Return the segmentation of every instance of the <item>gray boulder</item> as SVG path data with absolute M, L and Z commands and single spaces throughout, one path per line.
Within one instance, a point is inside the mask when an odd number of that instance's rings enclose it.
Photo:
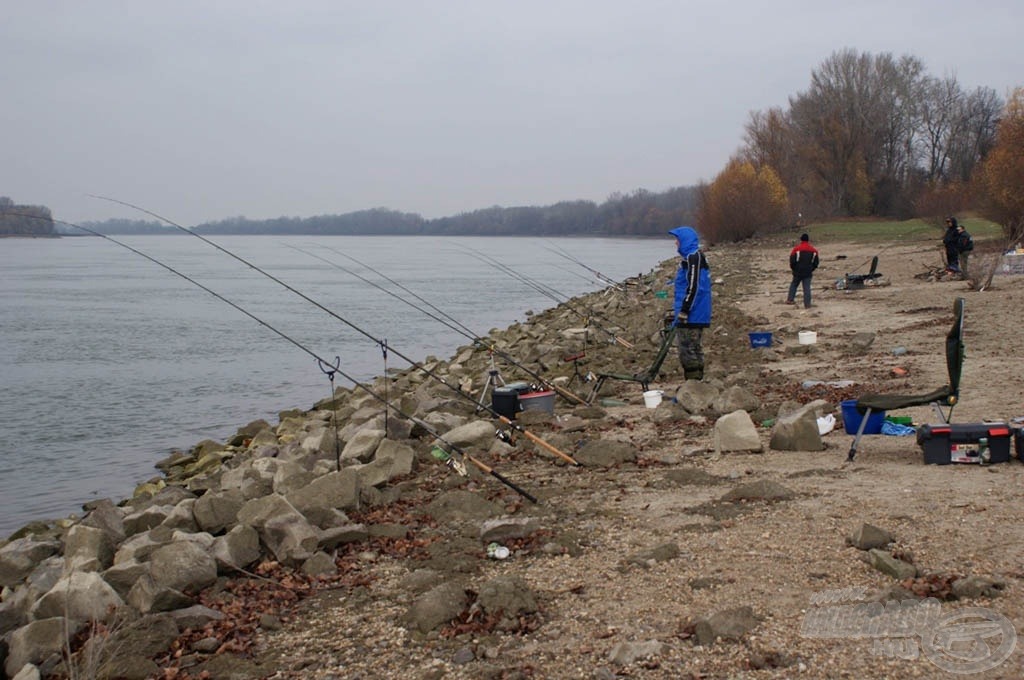
M 709 617 L 700 620 L 696 623 L 695 632 L 698 644 L 709 645 L 719 640 L 739 640 L 757 625 L 758 621 L 753 612 L 752 608 L 748 606 L 741 606 L 718 612 Z
M 738 410 L 751 411 L 757 410 L 760 407 L 761 403 L 757 396 L 747 388 L 738 385 L 734 385 L 723 390 L 715 399 L 713 406 L 714 411 L 720 413 L 730 413 Z
M 0 586 L 13 586 L 21 582 L 43 560 L 57 553 L 61 547 L 60 542 L 53 540 L 39 540 L 29 537 L 14 540 L 0 548 Z
M 66 623 L 62 617 L 53 617 L 34 621 L 14 631 L 8 639 L 8 654 L 4 666 L 7 676 L 13 677 L 27 664 L 38 665 L 54 655 L 60 656 L 66 639 L 65 634 Z
M 176 541 L 155 550 L 150 559 L 150 574 L 156 584 L 184 592 L 189 591 L 197 591 L 212 584 L 216 580 L 217 574 L 216 562 L 203 548 L 191 541 Z
M 195 521 L 199 529 L 212 534 L 216 534 L 237 523 L 238 513 L 246 501 L 240 488 L 232 488 L 217 492 L 209 492 L 197 499 L 192 509 Z
M 444 624 L 454 619 L 465 609 L 469 602 L 468 597 L 463 587 L 457 583 L 449 582 L 434 587 L 415 600 L 413 604 L 403 617 L 403 622 L 409 629 L 416 630 L 422 633 L 427 633 Z
M 300 514 L 289 514 L 269 519 L 264 525 L 260 533 L 262 540 L 278 561 L 291 565 L 296 565 L 310 558 L 317 547 L 320 539 L 318 533 Z
M 122 598 L 116 592 L 97 572 L 72 572 L 59 581 L 35 603 L 32 609 L 32 617 L 36 619 L 65 616 L 77 621 L 109 621 L 114 615 L 116 609 L 124 605 Z
M 347 442 L 341 453 L 341 461 L 354 461 L 367 462 L 371 460 L 378 446 L 384 438 L 386 433 L 381 429 L 361 429 Z
M 143 614 L 168 611 L 187 607 L 194 604 L 193 600 L 179 591 L 165 586 L 158 585 L 151 576 L 143 574 L 136 582 L 128 594 L 126 602 Z
M 725 452 L 762 452 L 763 448 L 758 432 L 749 414 L 744 410 L 737 410 L 722 416 L 716 421 L 713 430 L 714 448 L 717 454 Z
M 817 417 L 824 403 L 819 400 L 805 405 L 793 412 L 779 417 L 773 427 L 769 447 L 774 450 L 785 451 L 819 451 L 825 448 L 820 435 L 817 422 Z
M 83 571 L 101 571 L 112 564 L 114 553 L 114 549 L 109 537 L 103 530 L 79 524 L 72 527 L 65 536 L 64 543 L 64 553 L 66 568 L 69 572 L 74 570 Z
M 258 530 L 245 524 L 236 526 L 226 534 L 215 539 L 210 552 L 219 567 L 237 569 L 243 568 L 259 559 L 261 554 Z

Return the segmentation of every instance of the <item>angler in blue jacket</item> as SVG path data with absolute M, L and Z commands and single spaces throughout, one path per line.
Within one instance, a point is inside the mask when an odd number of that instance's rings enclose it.
M 668 231 L 676 239 L 678 252 L 682 259 L 675 281 L 673 316 L 680 360 L 686 380 L 702 380 L 705 362 L 701 341 L 703 329 L 709 327 L 712 311 L 710 270 L 707 260 L 699 245 L 699 238 L 695 230 L 688 226 L 681 226 Z

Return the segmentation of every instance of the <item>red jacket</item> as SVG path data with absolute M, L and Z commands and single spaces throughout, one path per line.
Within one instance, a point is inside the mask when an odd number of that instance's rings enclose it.
M 794 275 L 803 278 L 811 276 L 813 272 L 819 265 L 819 252 L 807 241 L 800 241 L 792 250 L 790 254 L 790 267 Z

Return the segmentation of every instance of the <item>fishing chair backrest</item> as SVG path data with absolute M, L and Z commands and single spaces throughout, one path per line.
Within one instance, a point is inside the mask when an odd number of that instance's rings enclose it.
M 948 383 L 928 393 L 913 395 L 887 394 L 869 394 L 861 396 L 856 403 L 856 409 L 862 416 L 861 425 L 849 453 L 848 460 L 852 460 L 865 425 L 872 411 L 889 411 L 929 404 L 934 405 L 940 416 L 948 423 L 951 417 L 952 411 L 958 400 L 965 350 L 963 339 L 964 319 L 964 298 L 957 298 L 953 305 L 954 321 L 945 339 L 945 349 Z M 948 412 L 943 414 L 941 410 L 942 406 L 948 407 Z
M 868 274 L 846 274 L 846 282 L 848 286 L 853 286 L 862 285 L 867 281 L 879 278 L 883 275 L 877 272 L 878 262 L 878 257 L 876 254 L 872 259 L 870 268 Z
M 607 380 L 614 380 L 634 382 L 640 383 L 643 391 L 647 391 L 649 385 L 658 375 L 675 339 L 677 330 L 674 326 L 668 325 L 660 331 L 663 337 L 660 347 L 650 367 L 642 373 L 632 374 L 608 373 L 598 373 L 596 382 L 587 399 L 587 403 L 592 403 L 602 387 Z

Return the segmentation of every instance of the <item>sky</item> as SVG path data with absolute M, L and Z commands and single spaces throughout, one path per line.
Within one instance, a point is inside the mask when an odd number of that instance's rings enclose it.
M 934 77 L 955 76 L 965 90 L 990 86 L 1002 97 L 1024 83 L 1024 3 L 1019 0 L 899 0 L 651 1 L 336 0 L 12 1 L 0 4 L 0 194 L 20 204 L 47 205 L 57 219 L 72 222 L 151 217 L 89 195 L 99 194 L 135 204 L 187 226 L 238 216 L 259 219 L 337 214 L 379 207 L 436 218 L 493 206 L 546 205 L 565 200 L 605 201 L 613 192 L 658 191 L 710 181 L 741 146 L 750 113 L 782 106 L 809 86 L 811 73 L 838 50 L 916 56 Z

